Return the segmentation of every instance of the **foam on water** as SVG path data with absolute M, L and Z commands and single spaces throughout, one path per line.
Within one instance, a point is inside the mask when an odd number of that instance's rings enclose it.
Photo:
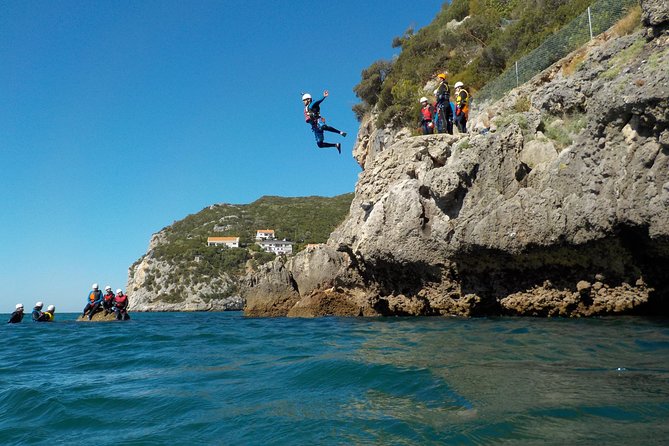
M 669 436 L 669 321 L 634 318 L 612 318 L 581 320 L 501 318 L 481 319 L 406 318 L 398 319 L 246 319 L 239 313 L 168 313 L 164 314 L 134 314 L 130 322 L 87 324 L 74 323 L 74 315 L 60 315 L 54 324 L 21 323 L 2 327 L 3 351 L 0 360 L 0 444 L 332 444 L 628 444 L 659 444 Z

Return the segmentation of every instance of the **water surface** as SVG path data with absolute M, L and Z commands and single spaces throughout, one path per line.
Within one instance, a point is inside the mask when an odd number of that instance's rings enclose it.
M 22 323 L 2 326 L 3 347 L 0 362 L 0 444 L 147 444 L 393 444 L 665 444 L 669 442 L 669 323 L 666 319 L 620 318 L 577 319 L 488 318 L 466 319 L 422 318 L 365 319 L 332 318 L 314 319 L 251 319 L 236 312 L 136 314 L 130 322 L 89 324 L 73 322 L 76 315 L 57 315 L 57 322 L 49 324 Z

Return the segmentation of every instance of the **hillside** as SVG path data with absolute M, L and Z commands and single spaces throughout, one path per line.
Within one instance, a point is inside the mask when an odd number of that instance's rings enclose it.
M 451 87 L 456 81 L 464 81 L 475 97 L 477 91 L 538 46 L 554 33 L 587 9 L 593 0 L 453 0 L 449 3 L 444 3 L 441 10 L 430 24 L 416 32 L 410 29 L 393 41 L 392 46 L 401 48 L 401 53 L 393 61 L 381 60 L 375 62 L 362 72 L 361 82 L 353 89 L 362 102 L 354 106 L 354 111 L 360 120 L 374 109 L 379 127 L 389 124 L 394 127 L 411 126 L 418 115 L 418 98 L 425 95 L 424 88 L 438 72 L 448 72 Z
M 330 198 L 316 196 L 295 198 L 265 196 L 248 205 L 224 204 L 215 204 L 170 225 L 153 235 L 147 253 L 135 262 L 129 269 L 128 289 L 131 294 L 134 311 L 149 311 L 228 309 L 239 309 L 242 302 L 238 295 L 240 278 L 260 265 L 275 258 L 274 254 L 262 252 L 254 243 L 257 229 L 274 229 L 277 238 L 294 241 L 294 252 L 301 250 L 308 244 L 323 243 L 348 212 L 353 195 L 345 194 Z M 240 238 L 240 248 L 206 247 L 209 236 L 234 236 Z

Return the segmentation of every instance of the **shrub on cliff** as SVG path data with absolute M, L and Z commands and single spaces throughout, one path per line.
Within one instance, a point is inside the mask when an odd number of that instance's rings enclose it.
M 380 61 L 375 62 L 362 73 L 361 82 L 353 89 L 362 102 L 354 106 L 354 111 L 359 120 L 376 105 L 379 114 L 377 125 L 411 126 L 417 118 L 416 107 L 418 98 L 426 93 L 421 88 L 440 71 L 448 71 L 451 86 L 456 80 L 462 81 L 475 91 L 497 76 L 518 59 L 542 43 L 546 38 L 585 10 L 592 1 L 584 0 L 454 0 L 449 4 L 445 3 L 433 22 L 409 37 L 400 38 L 402 51 L 392 65 L 379 65 Z M 414 87 L 407 96 L 408 85 Z M 402 94 L 396 94 L 399 87 Z

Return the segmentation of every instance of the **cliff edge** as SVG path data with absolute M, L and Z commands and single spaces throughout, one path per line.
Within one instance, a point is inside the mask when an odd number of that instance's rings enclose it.
M 642 1 L 644 30 L 618 37 L 613 31 L 605 33 L 490 106 L 476 112 L 470 124 L 472 134 L 410 137 L 408 133 L 375 128 L 371 119 L 363 121 L 354 154 L 362 168 L 348 218 L 331 235 L 327 244 L 266 265 L 259 273 L 248 277 L 243 292 L 248 316 L 393 315 L 450 315 L 509 314 L 547 316 L 585 316 L 667 310 L 669 282 L 665 272 L 669 263 L 669 4 L 662 1 Z

